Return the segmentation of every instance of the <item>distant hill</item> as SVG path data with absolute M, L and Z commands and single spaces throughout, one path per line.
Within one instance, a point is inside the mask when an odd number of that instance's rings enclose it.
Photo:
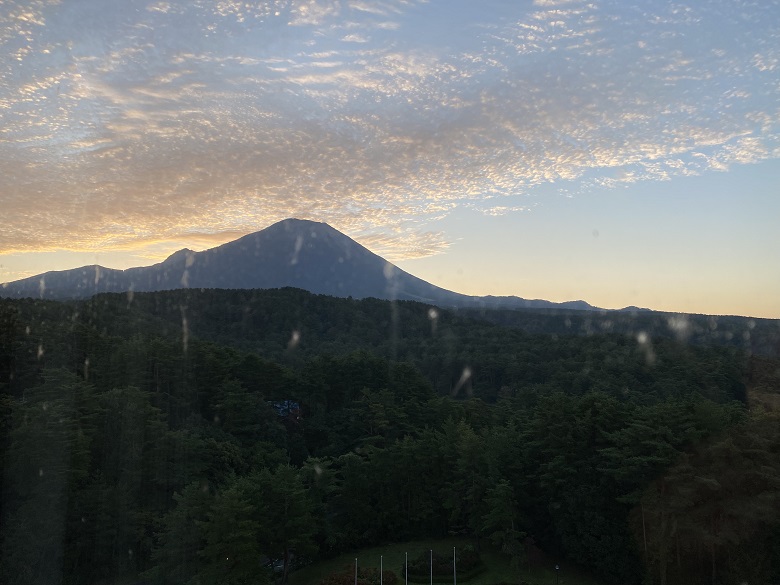
M 212 249 L 196 252 L 186 249 L 178 251 L 162 262 L 151 266 L 117 270 L 94 265 L 63 271 L 54 271 L 5 284 L 0 287 L 0 297 L 17 298 L 41 298 L 58 300 L 87 298 L 99 293 L 136 291 L 145 292 L 190 288 L 201 289 L 265 289 L 291 287 L 338 297 L 373 298 L 393 300 L 414 300 L 446 307 L 473 308 L 562 308 L 580 310 L 593 310 L 597 308 L 581 300 L 558 303 L 542 300 L 529 300 L 517 297 L 476 297 L 461 294 L 435 286 L 400 269 L 325 223 L 288 218 L 265 229 Z

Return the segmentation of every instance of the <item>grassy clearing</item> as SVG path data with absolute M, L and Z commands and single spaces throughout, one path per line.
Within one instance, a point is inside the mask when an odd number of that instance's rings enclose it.
M 320 562 L 291 573 L 289 577 L 290 585 L 318 585 L 322 579 L 335 572 L 346 569 L 352 571 L 357 557 L 359 567 L 379 568 L 381 555 L 384 569 L 393 571 L 399 579 L 399 584 L 404 582 L 403 566 L 406 552 L 411 559 L 432 549 L 442 555 L 451 555 L 453 546 L 459 548 L 474 543 L 470 540 L 455 537 L 433 541 L 424 540 L 393 544 L 363 549 Z M 532 568 L 530 574 L 526 566 L 518 570 L 511 568 L 508 557 L 493 549 L 483 545 L 481 555 L 486 570 L 467 582 L 457 581 L 466 585 L 495 585 L 499 583 L 519 584 L 522 580 L 534 585 L 556 585 L 556 577 L 558 585 L 603 585 L 599 582 L 580 571 L 562 564 L 557 576 L 554 562 L 545 562 L 540 566 Z

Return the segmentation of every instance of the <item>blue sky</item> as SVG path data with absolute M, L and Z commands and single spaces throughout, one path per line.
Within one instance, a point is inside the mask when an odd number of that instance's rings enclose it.
M 0 281 L 93 263 L 119 268 L 152 263 L 181 248 L 206 249 L 291 216 L 327 222 L 403 268 L 438 285 L 470 294 L 507 294 L 560 301 L 580 298 L 602 307 L 642 306 L 671 311 L 780 317 L 780 2 L 727 0 L 690 2 L 603 0 L 344 0 L 288 1 L 27 0 L 0 3 L 0 201 L 4 222 L 0 235 Z

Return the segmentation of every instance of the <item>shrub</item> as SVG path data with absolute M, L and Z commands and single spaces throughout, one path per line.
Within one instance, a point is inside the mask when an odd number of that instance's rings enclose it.
M 348 566 L 343 569 L 329 575 L 320 582 L 320 585 L 355 585 L 355 579 L 354 568 Z M 362 568 L 358 567 L 357 585 L 380 585 L 380 573 L 379 569 L 373 568 Z M 382 570 L 381 581 L 382 585 L 396 585 L 398 580 L 394 572 L 387 570 Z
M 456 562 L 458 574 L 463 576 L 464 580 L 480 572 L 482 565 L 480 557 L 473 547 L 468 546 L 456 552 Z M 429 580 L 431 568 L 431 552 L 423 552 L 417 557 L 409 561 L 409 578 L 418 581 Z M 448 555 L 442 555 L 434 551 L 432 555 L 434 581 L 443 582 L 442 578 L 450 579 L 453 571 L 452 562 L 452 557 Z

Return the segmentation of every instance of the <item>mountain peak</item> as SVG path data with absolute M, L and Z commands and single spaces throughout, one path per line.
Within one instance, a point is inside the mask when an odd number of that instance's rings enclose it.
M 289 230 L 294 229 L 303 229 L 307 228 L 312 229 L 322 228 L 335 229 L 328 225 L 327 223 L 304 219 L 294 218 L 288 218 L 277 222 L 265 228 L 260 232 L 271 230 L 285 229 Z
M 168 256 L 164 262 L 168 262 L 176 260 L 180 258 L 186 258 L 197 253 L 187 248 L 183 248 Z

